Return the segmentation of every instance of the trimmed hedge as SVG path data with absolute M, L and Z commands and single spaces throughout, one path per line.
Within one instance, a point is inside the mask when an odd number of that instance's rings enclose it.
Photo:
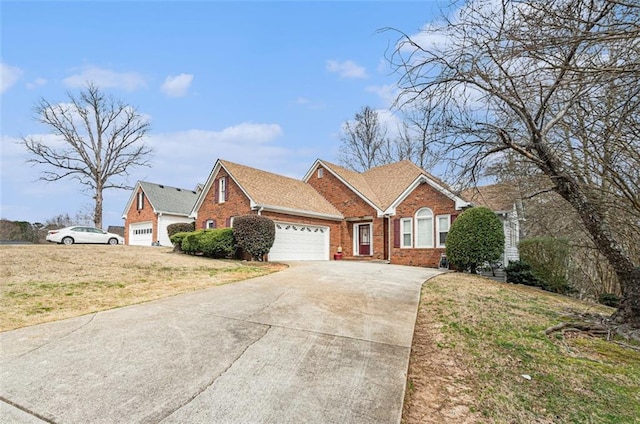
M 182 245 L 183 239 L 191 232 L 179 232 L 170 236 L 170 240 L 174 247 L 174 252 L 182 252 Z
M 177 223 L 171 224 L 167 226 L 167 232 L 170 239 L 172 238 L 172 236 L 178 233 L 184 233 L 191 232 L 195 231 L 195 221 L 190 223 Z M 176 244 L 173 241 L 171 242 Z
M 263 256 L 269 252 L 275 240 L 275 223 L 270 219 L 266 217 L 258 215 L 247 215 L 234 218 L 233 225 L 233 234 L 239 247 L 251 255 L 253 259 L 262 260 Z
M 476 272 L 476 268 L 486 262 L 495 262 L 503 252 L 505 240 L 503 226 L 499 219 L 493 211 L 485 207 L 473 207 L 464 211 L 452 224 L 446 240 L 446 251 L 447 259 L 460 271 L 470 270 L 472 274 Z
M 566 294 L 573 291 L 568 279 L 570 259 L 570 246 L 568 240 L 549 237 L 541 237 L 522 240 L 519 244 L 519 251 L 521 259 L 531 265 L 531 269 L 536 278 L 539 282 L 541 288 L 548 291 L 557 293 Z
M 174 244 L 180 244 L 180 249 L 185 253 L 193 255 L 201 255 L 214 258 L 232 258 L 237 250 L 232 228 L 222 228 L 217 229 L 198 230 L 193 232 L 175 234 L 171 239 Z

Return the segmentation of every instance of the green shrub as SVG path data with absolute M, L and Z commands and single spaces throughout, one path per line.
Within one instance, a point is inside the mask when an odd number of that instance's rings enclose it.
M 446 253 L 448 260 L 460 271 L 470 270 L 474 274 L 478 266 L 486 262 L 494 262 L 499 258 L 504 249 L 504 232 L 502 224 L 494 212 L 485 207 L 473 207 L 464 211 L 452 224 L 446 240 Z
M 178 233 L 186 233 L 195 231 L 195 222 L 189 223 L 177 223 L 171 224 L 167 226 L 167 232 L 170 239 L 172 238 L 172 236 Z M 173 241 L 171 242 L 175 245 Z
M 213 229 L 199 230 L 188 233 L 178 233 L 171 239 L 181 240 L 181 248 L 183 252 L 194 255 L 197 254 L 214 258 L 229 258 L 234 256 L 236 250 L 235 246 L 235 242 L 232 229 L 228 228 L 221 228 L 219 229 Z
M 233 225 L 233 233 L 236 241 L 239 247 L 251 255 L 253 259 L 262 260 L 263 255 L 267 254 L 273 245 L 275 238 L 275 225 L 273 221 L 266 217 L 258 215 L 248 215 L 234 218 Z
M 178 232 L 169 237 L 171 242 L 174 246 L 174 252 L 181 252 L 183 251 L 182 246 L 183 239 L 187 236 L 186 235 L 190 234 L 190 232 Z
M 203 255 L 214 258 L 230 258 L 234 256 L 236 247 L 232 228 L 219 228 L 221 229 L 202 230 L 199 235 L 199 240 L 198 242 L 200 251 Z
M 598 298 L 598 302 L 607 306 L 618 308 L 619 306 L 620 301 L 620 297 L 613 293 L 601 293 Z
M 505 269 L 506 277 L 506 282 L 514 284 L 521 284 L 531 286 L 540 287 L 540 283 L 533 273 L 530 264 L 522 260 L 517 261 L 510 261 L 508 265 Z
M 552 292 L 564 294 L 571 292 L 572 288 L 569 283 L 568 279 L 570 256 L 570 248 L 568 240 L 549 237 L 541 237 L 522 240 L 519 245 L 520 258 L 530 264 L 533 273 L 543 289 Z

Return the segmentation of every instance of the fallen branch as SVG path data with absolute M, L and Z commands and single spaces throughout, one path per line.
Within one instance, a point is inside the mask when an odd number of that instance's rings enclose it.
M 609 330 L 606 326 L 598 324 L 579 322 L 563 322 L 561 323 L 550 327 L 545 330 L 545 334 L 549 335 L 555 332 L 565 329 L 571 329 L 588 332 L 596 334 L 608 334 Z

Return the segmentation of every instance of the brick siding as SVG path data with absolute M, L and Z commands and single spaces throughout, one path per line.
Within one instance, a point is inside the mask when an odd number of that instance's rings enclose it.
M 157 215 L 154 213 L 153 208 L 146 196 L 144 198 L 143 209 L 139 210 L 137 208 L 138 201 L 137 203 L 138 195 L 143 190 L 139 187 L 134 196 L 134 200 L 126 215 L 125 222 L 125 232 L 124 236 L 126 245 L 129 245 L 130 225 L 132 224 L 146 222 L 152 222 L 152 241 L 158 240 L 158 226 Z

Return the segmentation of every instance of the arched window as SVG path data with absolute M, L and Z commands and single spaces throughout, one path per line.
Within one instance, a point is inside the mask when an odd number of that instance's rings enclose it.
M 416 220 L 415 231 L 416 236 L 415 245 L 416 248 L 433 248 L 433 213 L 431 209 L 427 208 L 422 208 L 417 211 L 415 215 L 415 222 Z

